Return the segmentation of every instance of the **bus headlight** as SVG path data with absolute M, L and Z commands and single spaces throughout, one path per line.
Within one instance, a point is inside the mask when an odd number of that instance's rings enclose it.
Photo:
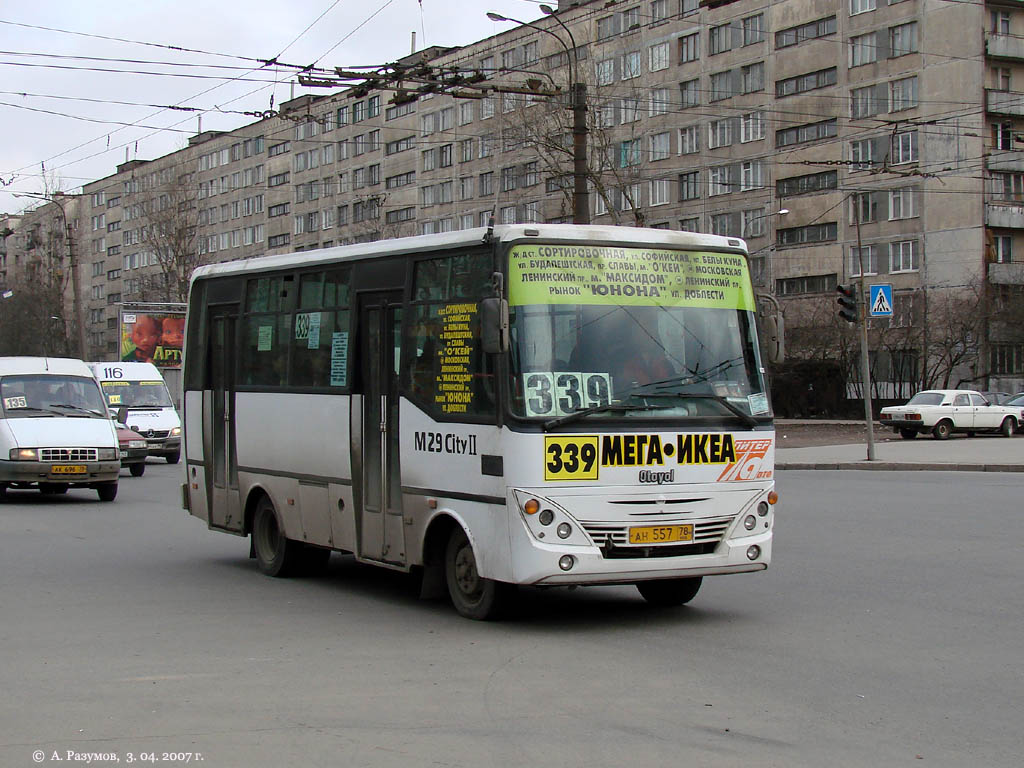
M 765 501 L 761 501 L 757 507 L 757 514 L 762 517 L 767 516 L 769 509 L 769 504 Z
M 752 515 L 747 515 L 743 522 L 744 528 L 749 531 L 753 530 L 756 525 L 756 518 Z
M 746 550 L 746 555 L 750 561 L 756 560 L 760 556 L 761 552 L 761 548 L 756 545 L 752 545 Z
M 20 448 L 14 448 L 10 450 L 9 456 L 10 460 L 15 461 L 23 460 L 24 461 L 34 461 L 38 460 L 38 449 Z
M 551 524 L 554 518 L 554 514 L 552 510 L 548 509 L 543 509 L 540 513 L 538 520 L 542 525 L 547 526 Z
M 562 522 L 557 526 L 556 531 L 559 538 L 566 539 L 571 535 L 572 530 L 570 525 L 566 522 Z

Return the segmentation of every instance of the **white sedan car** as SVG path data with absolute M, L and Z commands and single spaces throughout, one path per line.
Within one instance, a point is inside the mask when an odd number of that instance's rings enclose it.
M 879 419 L 883 426 L 890 426 L 905 439 L 913 439 L 920 433 L 931 432 L 936 439 L 946 439 L 954 432 L 961 432 L 971 436 L 976 432 L 997 431 L 1008 437 L 1016 434 L 1021 416 L 1020 408 L 1001 406 L 989 401 L 979 392 L 971 390 L 927 390 L 914 395 L 906 405 L 882 408 Z

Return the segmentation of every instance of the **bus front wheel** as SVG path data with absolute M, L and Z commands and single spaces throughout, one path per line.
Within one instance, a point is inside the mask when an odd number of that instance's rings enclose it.
M 511 590 L 511 585 L 481 577 L 477 570 L 477 564 L 473 548 L 463 528 L 456 526 L 452 532 L 447 545 L 445 555 L 445 571 L 448 590 L 453 605 L 461 615 L 471 619 L 482 620 L 492 619 L 497 617 Z
M 691 601 L 697 595 L 702 583 L 702 577 L 692 577 L 639 582 L 635 585 L 643 598 L 648 602 L 654 605 L 669 607 L 682 605 Z
M 288 576 L 295 571 L 301 558 L 301 543 L 292 541 L 286 538 L 279 524 L 275 509 L 270 499 L 264 496 L 258 503 L 254 516 L 252 531 L 253 549 L 258 566 L 263 573 L 276 577 Z

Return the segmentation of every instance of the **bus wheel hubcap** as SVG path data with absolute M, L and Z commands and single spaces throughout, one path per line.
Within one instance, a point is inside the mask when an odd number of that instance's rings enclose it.
M 460 549 L 455 559 L 455 574 L 457 583 L 461 591 L 467 595 L 471 595 L 477 591 L 479 584 L 479 580 L 471 547 L 466 546 Z

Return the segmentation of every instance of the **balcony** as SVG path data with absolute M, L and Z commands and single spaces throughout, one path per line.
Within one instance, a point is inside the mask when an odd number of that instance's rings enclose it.
M 990 263 L 988 266 L 988 278 L 990 283 L 1004 285 L 1024 285 L 1024 263 L 1020 262 L 1016 263 Z
M 986 112 L 994 114 L 1024 117 L 1024 93 L 986 89 Z
M 1024 151 L 1008 150 L 997 150 L 989 153 L 986 158 L 986 166 L 988 170 L 1002 172 L 1024 172 Z
M 986 49 L 986 55 L 991 58 L 1014 60 L 1024 60 L 1024 38 L 1012 35 L 1006 35 L 987 32 L 985 41 Z
M 991 203 L 987 203 L 985 207 L 985 225 L 993 228 L 1024 229 L 1024 205 L 1018 205 Z

